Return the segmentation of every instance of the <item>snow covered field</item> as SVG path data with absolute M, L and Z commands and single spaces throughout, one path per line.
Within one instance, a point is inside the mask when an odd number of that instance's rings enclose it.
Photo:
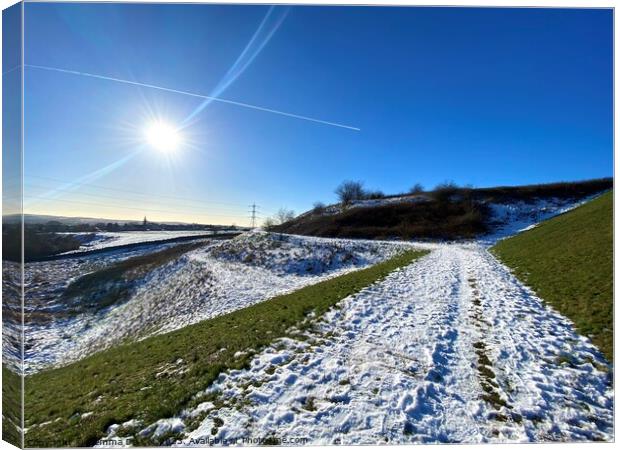
M 93 233 L 89 232 L 77 233 L 60 233 L 73 236 L 83 243 L 78 250 L 67 252 L 64 254 L 70 254 L 121 246 L 133 244 L 162 241 L 176 238 L 198 236 L 205 236 L 214 234 L 237 233 L 237 230 L 221 230 L 216 233 L 211 231 L 199 230 L 190 230 L 186 231 L 143 231 L 133 232 L 129 231 L 121 232 L 101 232 Z
M 184 254 L 180 258 L 152 271 L 135 286 L 130 299 L 95 314 L 85 314 L 26 324 L 26 371 L 30 372 L 76 360 L 128 338 L 135 338 L 170 331 L 253 304 L 271 297 L 295 290 L 307 285 L 388 259 L 403 249 L 405 244 L 368 241 L 335 240 L 315 238 L 281 237 L 255 231 L 227 241 L 205 241 L 205 247 Z M 40 313 L 48 311 L 53 315 L 64 308 L 59 296 L 70 283 L 83 275 L 100 270 L 119 260 L 120 256 L 92 258 L 26 264 L 27 302 L 29 309 Z M 142 255 L 142 251 L 131 251 L 130 256 Z
M 249 370 L 226 372 L 205 392 L 196 394 L 198 398 L 210 392 L 221 392 L 226 405 L 217 409 L 208 401 L 173 418 L 139 426 L 144 435 L 160 435 L 169 431 L 186 432 L 183 445 L 202 445 L 209 440 L 278 437 L 307 438 L 311 444 L 360 444 L 422 442 L 496 442 L 604 440 L 613 439 L 613 398 L 611 367 L 587 339 L 576 334 L 569 321 L 545 305 L 479 244 L 428 244 L 433 252 L 420 260 L 391 274 L 388 278 L 341 302 L 338 308 L 328 313 L 312 333 L 301 340 L 283 339 L 256 355 Z M 198 416 L 204 417 L 197 429 L 185 431 L 185 423 Z M 112 426 L 108 437 L 114 437 L 117 426 Z

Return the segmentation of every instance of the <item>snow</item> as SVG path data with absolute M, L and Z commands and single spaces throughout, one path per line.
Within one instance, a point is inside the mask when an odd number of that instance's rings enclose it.
M 371 199 L 357 200 L 353 201 L 349 208 L 366 207 L 376 207 L 389 205 L 403 203 L 414 203 L 425 202 L 429 201 L 429 197 L 425 195 L 405 195 L 407 196 L 387 197 L 389 198 Z
M 198 399 L 208 392 L 219 392 L 226 405 L 218 409 L 199 406 L 200 411 L 210 411 L 195 431 L 185 430 L 184 420 L 196 416 L 197 410 L 184 411 L 168 421 L 187 433 L 182 445 L 191 445 L 215 439 L 230 442 L 274 436 L 307 438 L 311 444 L 352 444 L 457 442 L 461 443 L 596 440 L 613 440 L 613 395 L 611 367 L 589 340 L 577 334 L 569 320 L 552 310 L 523 285 L 480 244 L 427 244 L 432 253 L 343 301 L 324 316 L 313 332 L 301 339 L 281 339 L 255 356 L 248 369 L 225 372 L 206 392 L 196 394 Z M 484 379 L 479 348 L 486 357 L 485 373 L 492 373 L 492 390 L 500 401 L 485 400 Z M 222 425 L 212 434 L 216 417 Z
M 429 196 L 424 194 L 417 194 L 413 195 L 394 196 L 385 198 L 353 200 L 347 207 L 347 209 L 363 207 L 376 207 L 404 203 L 416 203 L 429 201 Z M 326 206 L 321 210 L 320 215 L 333 215 L 342 212 L 342 205 L 338 203 Z M 316 214 L 313 209 L 302 214 L 297 217 L 303 217 Z
M 491 210 L 493 231 L 486 236 L 481 237 L 479 241 L 492 244 L 498 240 L 511 236 L 531 228 L 543 221 L 571 210 L 585 203 L 594 197 L 588 197 L 580 200 L 556 198 L 538 199 L 529 202 L 521 201 L 514 201 L 502 203 L 488 203 Z
M 4 260 L 2 264 L 2 352 L 3 364 L 10 368 L 18 374 L 21 370 L 21 350 L 22 346 L 21 307 L 22 302 L 21 297 L 21 264 Z
M 221 230 L 216 232 L 201 230 L 187 230 L 185 231 L 146 231 L 104 232 L 98 232 L 94 233 L 88 232 L 72 233 L 59 233 L 73 236 L 81 242 L 82 244 L 78 250 L 70 251 L 62 254 L 70 254 L 134 244 L 160 241 L 184 237 L 201 236 L 205 236 L 214 234 L 233 233 L 237 233 L 237 230 Z
M 152 436 L 156 438 L 161 436 L 167 433 L 177 433 L 183 430 L 185 427 L 183 423 L 180 419 L 177 418 L 169 420 L 163 419 L 141 431 L 141 434 L 146 435 Z
M 151 271 L 136 287 L 129 300 L 96 313 L 84 314 L 41 322 L 26 323 L 25 371 L 29 373 L 48 367 L 62 365 L 116 344 L 125 339 L 134 339 L 171 331 L 194 323 L 239 309 L 278 295 L 385 260 L 402 251 L 405 245 L 400 243 L 282 236 L 258 232 L 251 232 L 226 241 L 206 241 L 204 247 L 187 253 L 177 260 Z M 62 310 L 58 294 L 73 280 L 84 274 L 100 269 L 117 260 L 118 256 L 27 264 L 26 276 L 30 310 L 40 312 Z M 130 255 L 144 254 L 134 250 Z

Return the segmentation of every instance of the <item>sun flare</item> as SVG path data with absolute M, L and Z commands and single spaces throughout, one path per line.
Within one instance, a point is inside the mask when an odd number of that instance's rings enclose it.
M 159 122 L 154 122 L 148 125 L 145 130 L 145 136 L 149 145 L 158 150 L 165 153 L 170 153 L 176 151 L 182 143 L 182 138 L 177 129 L 166 123 L 158 121 Z

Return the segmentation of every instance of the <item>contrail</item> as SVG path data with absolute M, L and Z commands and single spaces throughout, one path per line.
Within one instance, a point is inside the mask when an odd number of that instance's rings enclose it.
M 360 128 L 301 115 L 291 113 L 236 101 L 180 90 L 165 87 L 118 78 L 61 68 L 28 64 L 24 64 L 25 67 L 88 77 L 98 79 L 112 81 L 125 84 L 144 87 L 172 93 L 210 100 L 213 101 L 242 107 L 298 119 L 356 131 L 361 131 Z
M 271 6 L 251 38 L 239 56 L 210 94 L 211 97 L 219 97 L 250 65 L 268 43 L 279 28 L 288 14 L 290 8 L 278 8 Z M 192 119 L 211 103 L 212 99 L 207 99 L 197 106 L 193 112 L 182 123 L 186 123 Z

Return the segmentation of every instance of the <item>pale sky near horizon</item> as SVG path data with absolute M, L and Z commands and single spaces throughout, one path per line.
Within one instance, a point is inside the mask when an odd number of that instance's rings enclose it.
M 393 193 L 406 191 L 418 181 L 428 188 L 446 180 L 479 186 L 523 184 L 613 176 L 612 11 L 603 9 L 541 9 L 436 8 L 219 6 L 215 5 L 36 3 L 25 4 L 25 213 L 162 221 L 175 221 L 247 225 L 249 205 L 257 202 L 263 217 L 284 206 L 299 213 L 312 207 L 313 201 L 335 202 L 334 188 L 345 179 L 362 180 L 368 188 Z M 144 133 L 156 121 L 177 129 L 181 142 L 171 151 L 161 151 Z M 234 102 L 209 101 L 187 93 L 216 97 Z M 98 75 L 93 77 L 48 68 Z

